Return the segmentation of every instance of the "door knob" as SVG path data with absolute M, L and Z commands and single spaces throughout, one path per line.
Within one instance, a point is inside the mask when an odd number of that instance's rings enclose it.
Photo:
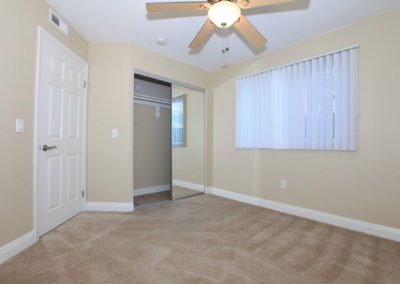
M 41 148 L 41 150 L 46 152 L 46 151 L 50 150 L 57 149 L 57 146 L 53 146 L 43 145 Z

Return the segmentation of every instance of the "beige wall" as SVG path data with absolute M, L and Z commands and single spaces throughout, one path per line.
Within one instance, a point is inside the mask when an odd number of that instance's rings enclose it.
M 400 228 L 400 174 L 400 128 L 398 124 L 400 100 L 400 55 L 400 38 L 398 30 L 400 26 L 400 12 L 399 10 L 307 41 L 242 64 L 211 74 L 210 81 L 214 104 L 213 187 L 285 203 L 393 227 Z M 360 44 L 359 55 L 359 105 L 360 109 L 359 122 L 359 150 L 355 152 L 288 151 L 272 150 L 237 150 L 234 145 L 235 123 L 235 78 L 349 46 Z M 280 179 L 286 179 L 289 187 L 285 190 L 280 189 Z
M 130 129 L 132 121 L 132 75 L 130 61 L 131 52 L 129 44 L 90 44 L 89 51 L 89 64 L 90 68 L 89 77 L 88 122 L 88 158 L 87 181 L 88 185 L 87 200 L 101 202 L 129 202 L 132 198 L 132 169 L 130 165 L 132 158 L 132 147 L 126 147 L 132 142 Z M 111 138 L 111 132 L 114 128 L 119 130 L 119 138 L 115 139 Z
M 37 31 L 38 24 L 55 36 L 85 60 L 88 54 L 88 43 L 71 28 L 68 38 L 60 33 L 53 25 L 48 22 L 48 6 L 45 0 L 0 0 L 0 33 L 1 37 L 0 50 L 0 182 L 0 247 L 5 244 L 33 230 L 33 141 L 35 89 L 35 78 Z M 16 134 L 15 130 L 15 118 L 23 118 L 25 122 L 25 133 Z
M 173 85 L 172 88 L 172 96 L 175 97 L 185 95 L 186 99 L 186 116 L 185 120 L 186 124 L 186 145 L 182 147 L 173 147 L 172 154 L 173 168 L 173 180 L 185 181 L 186 182 L 203 185 L 205 176 L 204 169 L 205 154 L 204 149 L 204 102 L 203 93 L 189 88 Z
M 134 133 L 133 120 L 133 105 L 132 101 L 133 89 L 133 75 L 135 69 L 207 89 L 208 83 L 208 76 L 206 72 L 131 44 L 114 44 L 92 43 L 89 49 L 90 58 L 89 62 L 91 70 L 89 76 L 88 147 L 88 201 L 105 202 L 132 202 L 133 176 L 133 137 Z M 111 138 L 111 128 L 118 128 L 120 136 L 117 140 Z
M 155 106 L 139 104 L 135 103 L 134 108 L 134 126 L 133 163 L 133 175 L 134 189 L 138 189 L 143 188 L 164 185 L 169 185 L 171 182 L 171 108 L 160 108 L 160 117 L 156 118 L 156 113 Z

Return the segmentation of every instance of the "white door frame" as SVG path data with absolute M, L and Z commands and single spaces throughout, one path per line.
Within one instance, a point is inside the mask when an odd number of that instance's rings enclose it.
M 38 122 L 39 93 L 40 71 L 41 67 L 40 64 L 42 43 L 43 39 L 48 40 L 69 55 L 74 58 L 85 66 L 84 79 L 86 82 L 86 88 L 84 89 L 83 108 L 83 134 L 82 167 L 82 177 L 83 189 L 85 193 L 84 202 L 86 205 L 87 197 L 86 168 L 87 146 L 87 117 L 88 73 L 88 63 L 67 47 L 52 35 L 40 26 L 38 26 L 37 43 L 36 66 L 35 95 L 34 129 L 33 168 L 34 168 L 33 175 L 33 208 L 34 212 L 33 221 L 34 229 L 37 239 L 39 238 L 39 234 L 38 225 L 40 221 L 38 217 L 38 157 L 39 153 L 38 132 L 39 127 Z

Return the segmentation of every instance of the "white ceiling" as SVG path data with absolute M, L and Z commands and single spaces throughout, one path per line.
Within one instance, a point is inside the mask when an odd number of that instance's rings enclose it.
M 400 0 L 301 0 L 268 8 L 255 9 L 244 13 L 253 24 L 268 40 L 267 49 L 254 51 L 231 29 L 225 37 L 230 49 L 228 53 L 222 54 L 223 40 L 220 30 L 216 31 L 202 49 L 196 52 L 191 51 L 187 46 L 207 19 L 207 14 L 203 12 L 169 13 L 154 15 L 147 14 L 144 0 L 48 0 L 49 4 L 68 22 L 88 40 L 92 42 L 131 42 L 178 60 L 209 71 L 215 70 L 227 65 L 242 61 L 264 52 L 279 49 L 294 43 L 350 24 L 370 16 L 380 14 L 400 7 Z M 156 40 L 160 37 L 165 37 L 168 41 L 167 45 L 163 46 L 158 45 Z M 157 0 L 154 2 L 168 2 L 181 0 Z

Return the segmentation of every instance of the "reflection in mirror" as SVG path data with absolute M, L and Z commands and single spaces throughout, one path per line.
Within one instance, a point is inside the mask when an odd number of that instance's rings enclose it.
M 203 193 L 205 189 L 205 172 L 204 168 L 205 162 L 205 150 L 204 97 L 204 93 L 196 90 L 181 86 L 176 85 L 172 85 L 172 105 L 171 109 L 172 147 L 172 196 L 174 200 Z
M 172 147 L 186 147 L 186 130 L 185 132 L 186 124 L 185 120 L 186 118 L 186 95 L 180 95 L 180 96 L 172 98 Z

